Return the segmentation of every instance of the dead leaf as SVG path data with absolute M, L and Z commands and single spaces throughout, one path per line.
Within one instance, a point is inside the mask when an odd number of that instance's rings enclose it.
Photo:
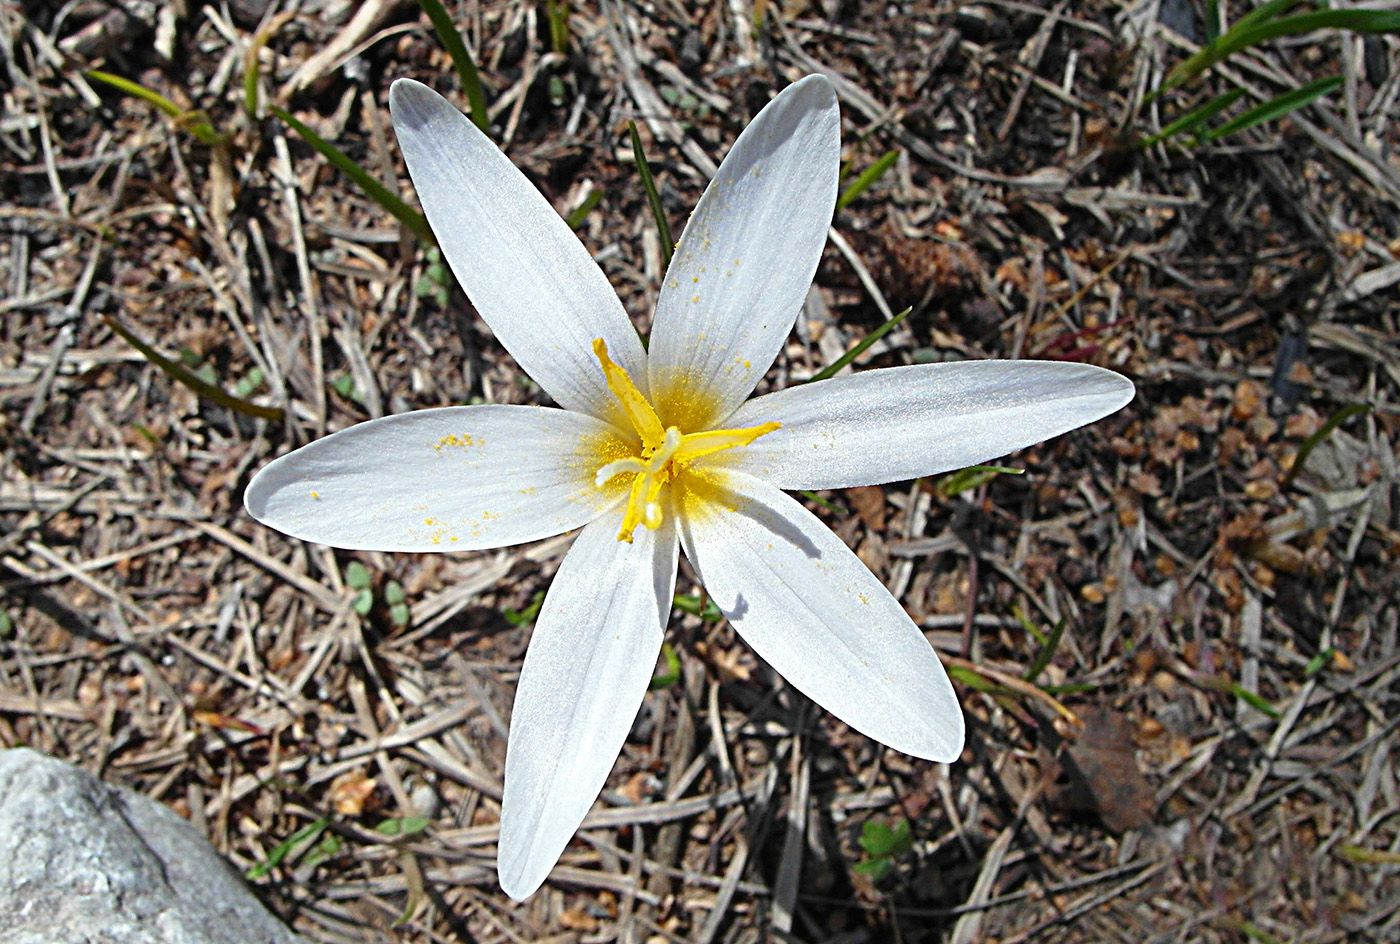
M 1117 833 L 1145 827 L 1152 823 L 1153 793 L 1135 761 L 1132 723 L 1122 713 L 1095 708 L 1076 709 L 1084 723 L 1084 730 L 1075 740 L 1066 743 L 1057 763 L 1047 766 L 1047 794 L 1064 809 L 1097 812 L 1106 828 Z
M 876 486 L 846 488 L 846 495 L 853 509 L 862 522 L 870 529 L 877 532 L 883 531 L 886 515 L 886 501 L 884 490 Z
M 367 801 L 376 789 L 375 781 L 362 770 L 355 770 L 344 773 L 333 780 L 328 794 L 335 811 L 346 816 L 358 816 L 364 811 Z
M 595 932 L 599 926 L 599 922 L 597 918 L 580 908 L 571 908 L 560 913 L 558 917 L 559 924 L 566 929 L 588 932 Z

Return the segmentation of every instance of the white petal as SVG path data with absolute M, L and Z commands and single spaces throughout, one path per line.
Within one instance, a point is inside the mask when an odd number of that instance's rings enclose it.
M 834 208 L 839 171 L 839 112 L 834 92 L 825 77 L 810 76 L 788 87 L 762 110 L 736 141 L 688 222 L 664 280 L 658 304 L 649 348 L 651 388 L 663 420 L 667 420 L 667 401 L 690 402 L 697 387 L 717 401 L 709 416 L 686 418 L 705 425 L 721 419 L 748 396 L 776 356 L 801 307 L 818 264 Z
M 615 405 L 591 346 L 593 339 L 603 337 L 614 360 L 629 371 L 645 392 L 645 355 L 635 331 L 604 275 L 558 213 L 497 147 L 451 104 L 422 84 L 400 78 L 391 87 L 390 104 L 397 137 L 426 216 L 457 279 L 492 331 L 525 371 L 561 406 L 610 419 Z
M 713 475 L 708 487 L 679 494 L 682 543 L 710 595 L 742 637 L 790 683 L 853 728 L 900 751 L 926 759 L 949 762 L 960 756 L 965 727 L 956 695 L 933 649 L 887 589 L 827 527 L 785 494 L 749 475 L 727 471 Z
M 309 444 L 272 462 L 255 476 L 244 494 L 245 507 L 255 519 L 294 537 L 342 548 L 407 551 L 451 551 L 501 547 L 559 534 L 593 520 L 624 497 L 621 485 L 599 490 L 593 483 L 598 443 L 619 439 L 615 428 L 586 415 L 542 407 L 487 405 L 423 410 L 364 422 Z
M 781 422 L 782 428 L 755 441 L 752 445 L 723 454 L 726 465 L 755 474 L 785 490 L 837 488 L 911 479 L 981 463 L 1064 433 L 1115 412 L 1133 399 L 1134 385 L 1122 375 L 1093 366 L 1060 362 L 987 360 L 873 370 L 791 388 L 748 401 L 724 422 L 727 427 L 747 427 L 770 421 Z
M 621 516 L 608 515 L 585 528 L 561 565 L 543 605 L 523 665 L 513 709 L 507 753 L 498 855 L 498 876 L 503 891 L 518 901 L 532 894 L 545 879 L 601 790 L 631 727 L 653 673 L 673 595 L 677 558 L 675 526 L 668 520 L 655 532 L 639 527 L 631 545 L 616 540 Z

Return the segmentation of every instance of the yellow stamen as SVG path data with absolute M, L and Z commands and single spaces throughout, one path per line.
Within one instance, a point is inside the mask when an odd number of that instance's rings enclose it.
M 726 450 L 751 444 L 757 439 L 781 428 L 781 423 L 770 422 L 747 428 L 711 430 L 685 434 L 676 426 L 664 426 L 655 410 L 624 369 L 612 361 L 603 339 L 594 339 L 593 350 L 602 367 L 609 388 L 616 397 L 641 441 L 640 454 L 613 459 L 597 469 L 594 484 L 600 489 L 619 476 L 632 475 L 618 540 L 631 543 L 637 527 L 644 526 L 650 530 L 657 530 L 665 520 L 660 498 L 662 490 L 696 460 Z
M 660 446 L 665 436 L 665 431 L 655 410 L 636 386 L 626 371 L 610 359 L 604 339 L 598 338 L 593 341 L 593 350 L 603 369 L 608 386 L 619 401 L 646 448 L 654 450 Z
M 671 427 L 664 432 L 662 445 L 651 455 L 643 460 L 631 460 L 642 467 L 633 482 L 618 539 L 629 543 L 638 524 L 644 524 L 652 531 L 661 525 L 662 513 L 658 499 L 660 491 L 669 479 L 671 472 L 669 464 L 682 443 L 682 437 L 678 429 Z M 599 477 L 610 468 L 629 460 L 619 460 L 599 470 Z M 635 471 L 635 466 L 630 465 L 618 471 Z
M 691 434 L 684 436 L 680 446 L 672 460 L 677 466 L 684 466 L 698 458 L 732 448 L 749 445 L 757 439 L 781 428 L 781 423 L 769 422 L 754 427 L 735 429 L 713 430 Z

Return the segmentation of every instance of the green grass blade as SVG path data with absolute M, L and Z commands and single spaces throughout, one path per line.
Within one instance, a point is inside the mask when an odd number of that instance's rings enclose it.
M 1231 681 L 1226 687 L 1229 692 L 1255 709 L 1274 719 L 1280 719 L 1282 714 L 1265 699 L 1261 696 L 1244 688 L 1237 683 Z
M 266 861 L 256 865 L 245 874 L 249 880 L 257 880 L 279 865 L 301 844 L 308 842 L 321 834 L 330 824 L 329 817 L 322 817 L 294 833 L 271 850 Z
M 536 618 L 544 600 L 545 593 L 541 591 L 535 594 L 530 604 L 520 611 L 508 607 L 502 608 L 502 615 L 511 626 L 517 627 L 529 624 Z
M 419 5 L 429 18 L 443 45 L 451 58 L 458 73 L 468 100 L 472 120 L 483 133 L 489 134 L 489 124 L 484 95 L 477 68 L 449 14 L 438 0 L 418 0 Z
M 122 77 L 117 75 L 97 70 L 89 70 L 83 75 L 110 85 L 130 95 L 141 99 L 157 108 L 173 119 L 178 119 L 184 114 L 184 110 L 163 95 Z
M 646 160 L 641 140 L 634 122 L 628 121 L 628 129 L 635 163 L 653 215 L 660 239 L 663 256 L 663 269 L 668 268 L 674 251 L 675 245 L 670 226 L 667 220 L 653 176 Z
M 1233 32 L 1251 27 L 1255 24 L 1281 16 L 1298 4 L 1301 0 L 1270 0 L 1246 13 L 1233 23 L 1225 35 L 1229 36 Z
M 565 0 L 546 0 L 546 12 L 548 17 L 552 51 L 561 54 L 567 54 L 569 43 L 569 33 L 568 26 L 569 8 Z
M 360 187 L 368 196 L 415 234 L 429 243 L 434 243 L 435 239 L 426 219 L 420 212 L 414 209 L 372 176 L 336 147 L 323 139 L 308 127 L 283 109 L 275 105 L 268 105 L 271 112 L 295 131 L 313 148 Z
M 967 667 L 955 665 L 944 665 L 950 678 L 976 691 L 987 693 L 1002 694 L 1011 694 L 1010 690 L 975 671 Z
M 939 486 L 939 490 L 945 497 L 952 497 L 987 483 L 1000 474 L 1008 474 L 1021 475 L 1026 470 L 1006 467 L 978 465 L 958 470 L 950 474 Z
M 820 371 L 805 382 L 810 383 L 826 379 L 833 376 L 899 324 L 910 314 L 913 308 L 907 308 L 897 314 L 855 345 L 839 358 Z
M 653 691 L 667 689 L 673 686 L 680 680 L 681 674 L 680 660 L 671 644 L 663 642 L 661 650 L 661 654 L 665 663 L 665 671 L 653 677 L 648 687 L 648 691 Z
M 1177 118 L 1157 133 L 1140 141 L 1138 145 L 1139 149 L 1146 149 L 1174 136 L 1194 129 L 1228 107 L 1245 94 L 1244 89 L 1233 89 L 1215 98 L 1203 105 Z
M 1293 462 L 1283 481 L 1284 488 L 1290 486 L 1302 469 L 1312 451 L 1343 423 L 1355 416 L 1371 411 L 1372 407 L 1367 404 L 1350 404 L 1332 413 L 1318 430 L 1304 440 L 1300 446 Z
M 1277 119 L 1309 104 L 1316 99 L 1334 90 L 1344 82 L 1342 76 L 1332 76 L 1309 83 L 1301 87 L 1282 94 L 1250 109 L 1217 128 L 1206 131 L 1202 136 L 1202 140 L 1211 141 L 1246 130 L 1262 123 Z
M 258 116 L 258 107 L 259 101 L 258 86 L 260 73 L 259 54 L 260 46 L 256 37 L 247 52 L 244 61 L 243 88 L 243 102 L 244 108 L 249 117 L 256 120 Z
M 601 201 L 603 194 L 602 188 L 594 187 L 576 208 L 567 215 L 566 221 L 571 229 L 577 229 L 583 224 L 587 217 L 598 205 Z
M 294 14 L 288 10 L 276 16 L 254 35 L 244 58 L 244 74 L 243 79 L 244 107 L 250 118 L 255 120 L 259 118 L 259 102 L 258 85 L 260 74 L 260 52 L 280 28 L 292 19 Z
M 1037 653 L 1035 658 L 1023 677 L 1025 681 L 1033 683 L 1051 662 L 1065 631 L 1067 624 L 1067 620 L 1062 618 L 1052 629 Z
M 274 421 L 282 421 L 285 412 L 279 408 L 258 405 L 235 396 L 197 376 L 183 365 L 162 355 L 152 347 L 144 342 L 114 317 L 104 316 L 104 323 L 160 370 L 198 395 L 242 414 Z
M 413 815 L 404 817 L 387 819 L 381 822 L 374 827 L 375 832 L 385 837 L 396 838 L 414 835 L 426 829 L 432 823 L 427 817 L 419 815 Z
M 849 509 L 829 500 L 825 499 L 811 491 L 799 491 L 798 493 L 816 504 L 832 512 L 843 515 L 850 515 Z
M 706 598 L 702 608 L 700 596 L 685 594 L 675 594 L 673 598 L 674 607 L 686 613 L 699 617 L 702 621 L 712 623 L 717 622 L 722 618 L 723 614 L 713 600 Z
M 173 120 L 177 127 L 187 131 L 200 141 L 211 146 L 226 143 L 226 137 L 218 132 L 201 112 L 185 110 L 161 94 L 115 74 L 90 69 L 83 74 L 87 77 L 109 85 L 127 94 L 140 99 L 155 107 Z
M 1369 864 L 1400 865 L 1400 852 L 1389 850 L 1378 850 L 1350 844 L 1343 844 L 1338 849 L 1339 854 L 1350 861 L 1360 863 Z
M 1322 671 L 1333 658 L 1336 652 L 1336 647 L 1329 646 L 1314 656 L 1306 665 L 1303 673 L 1305 678 L 1311 678 L 1319 672 Z
M 1243 26 L 1237 25 L 1220 38 L 1215 45 L 1201 49 L 1171 70 L 1158 92 L 1166 91 L 1227 58 L 1231 54 L 1273 39 L 1325 29 L 1337 29 L 1360 33 L 1383 33 L 1400 32 L 1400 11 L 1351 9 L 1347 10 L 1322 10 L 1285 17 L 1267 22 L 1253 21 Z
M 1316 10 L 1311 13 L 1301 13 L 1269 22 L 1262 22 L 1240 30 L 1237 36 L 1233 30 L 1220 39 L 1225 55 L 1283 36 L 1294 36 L 1319 29 L 1344 29 L 1349 32 L 1363 32 L 1368 35 L 1377 32 L 1400 32 L 1400 10 Z
M 1207 46 L 1213 45 L 1218 38 L 1220 22 L 1219 11 L 1219 0 L 1206 0 L 1205 7 L 1204 27 Z
M 837 201 L 835 208 L 837 213 L 857 198 L 876 182 L 895 164 L 898 159 L 900 152 L 895 149 L 886 153 L 862 173 L 842 192 Z

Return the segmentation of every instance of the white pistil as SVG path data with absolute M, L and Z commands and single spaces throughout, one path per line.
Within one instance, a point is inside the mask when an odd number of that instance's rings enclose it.
M 663 520 L 662 508 L 657 498 L 661 488 L 670 478 L 673 471 L 668 467 L 680 448 L 683 436 L 677 427 L 669 427 L 665 431 L 661 445 L 648 455 L 644 446 L 641 456 L 617 459 L 599 468 L 595 476 L 595 486 L 601 487 L 619 475 L 634 475 L 620 540 L 630 541 L 632 531 L 639 523 L 652 530 L 659 528 Z
M 626 457 L 609 463 L 599 468 L 595 476 L 595 487 L 601 488 L 614 477 L 624 474 L 647 474 L 647 465 L 638 457 Z

